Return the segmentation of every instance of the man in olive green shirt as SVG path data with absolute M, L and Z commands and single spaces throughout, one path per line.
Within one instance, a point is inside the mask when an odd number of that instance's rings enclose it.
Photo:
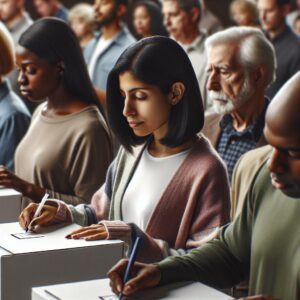
M 169 258 L 156 265 L 135 264 L 136 277 L 127 282 L 124 286 L 121 278 L 128 261 L 122 261 L 108 273 L 113 290 L 128 295 L 133 293 L 140 289 L 180 281 L 199 281 L 218 288 L 230 287 L 249 277 L 249 295 L 263 294 L 273 297 L 267 299 L 300 300 L 300 133 L 299 129 L 300 85 L 300 71 L 295 76 L 286 83 L 271 103 L 267 111 L 264 133 L 267 140 L 273 149 L 270 159 L 262 165 L 253 178 L 241 213 L 233 223 L 220 231 L 219 237 L 186 255 Z M 260 295 L 253 299 L 266 299 Z

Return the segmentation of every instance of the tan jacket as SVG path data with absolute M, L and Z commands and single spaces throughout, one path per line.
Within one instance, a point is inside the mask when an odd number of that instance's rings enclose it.
M 205 119 L 204 126 L 201 132 L 207 137 L 215 148 L 216 148 L 221 132 L 220 122 L 223 117 L 223 115 L 215 113 L 210 113 L 205 116 Z
M 272 148 L 270 145 L 266 145 L 266 146 L 256 149 L 250 151 L 241 156 L 235 166 L 232 179 L 231 192 L 231 218 L 235 219 L 241 211 L 245 199 L 250 186 L 259 170 L 269 158 L 271 154 Z

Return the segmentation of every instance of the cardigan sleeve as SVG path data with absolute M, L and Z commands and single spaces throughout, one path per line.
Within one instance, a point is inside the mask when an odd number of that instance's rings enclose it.
M 69 210 L 70 210 L 73 221 L 74 222 L 82 226 L 88 226 L 96 223 L 104 219 L 107 219 L 108 217 L 110 205 L 110 200 L 112 192 L 112 182 L 114 161 L 110 166 L 107 173 L 105 182 L 99 190 L 95 192 L 91 200 L 91 205 L 82 204 L 75 206 L 69 204 Z

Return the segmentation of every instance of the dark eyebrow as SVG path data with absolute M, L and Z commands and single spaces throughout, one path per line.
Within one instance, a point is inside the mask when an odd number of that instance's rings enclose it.
M 130 92 L 134 92 L 134 91 L 143 89 L 144 90 L 149 89 L 145 87 L 135 87 L 137 88 L 133 88 L 128 91 Z
M 129 93 L 139 90 L 144 89 L 142 90 L 147 90 L 150 88 L 144 87 L 135 87 L 137 88 L 133 88 L 128 91 Z M 120 92 L 124 92 L 124 91 L 120 89 Z
M 25 61 L 27 60 L 21 62 L 22 67 L 23 66 L 32 65 L 30 64 L 35 64 L 35 63 L 29 60 Z

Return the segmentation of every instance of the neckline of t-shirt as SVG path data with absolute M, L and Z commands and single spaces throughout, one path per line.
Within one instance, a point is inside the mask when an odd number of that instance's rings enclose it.
M 187 155 L 191 150 L 193 148 L 189 148 L 178 153 L 162 157 L 158 157 L 152 156 L 149 152 L 148 147 L 146 147 L 144 152 L 147 157 L 153 161 L 159 161 L 166 160 L 178 157 Z
M 97 110 L 96 106 L 94 105 L 89 105 L 78 111 L 70 114 L 64 115 L 58 115 L 50 117 L 48 117 L 42 114 L 43 109 L 46 105 L 46 102 L 45 105 L 42 106 L 39 112 L 39 116 L 42 121 L 49 123 L 53 123 L 64 122 L 74 118 L 76 116 L 86 112 L 87 111 L 92 111 Z

